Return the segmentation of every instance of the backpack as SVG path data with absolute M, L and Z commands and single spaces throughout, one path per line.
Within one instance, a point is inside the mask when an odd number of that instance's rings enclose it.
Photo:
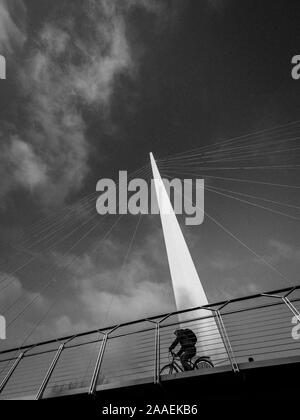
M 195 345 L 197 341 L 197 337 L 193 331 L 189 329 L 184 329 L 183 331 L 189 342 L 193 345 Z

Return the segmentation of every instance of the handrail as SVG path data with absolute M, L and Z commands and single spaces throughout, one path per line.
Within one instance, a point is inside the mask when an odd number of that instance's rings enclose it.
M 68 340 L 75 337 L 82 337 L 101 332 L 105 332 L 107 330 L 111 330 L 118 326 L 121 328 L 127 326 L 129 326 L 152 320 L 169 316 L 170 314 L 174 315 L 187 313 L 202 309 L 213 310 L 213 307 L 227 305 L 228 304 L 264 297 L 267 295 L 282 293 L 296 290 L 300 290 L 300 283 L 299 285 L 291 286 L 286 288 L 274 290 L 268 292 L 264 292 L 231 299 L 196 307 L 186 309 L 174 312 L 170 312 L 140 319 L 110 326 L 82 332 L 74 335 L 74 333 L 70 335 L 57 338 L 29 344 L 28 345 L 11 348 L 0 351 L 0 355 L 14 351 L 20 350 L 24 350 L 30 348 L 49 344 L 62 341 Z M 233 313 L 236 313 L 240 310 L 234 310 Z
M 107 384 L 114 387 L 126 386 L 131 380 L 151 378 L 154 384 L 161 384 L 161 370 L 167 363 L 168 348 L 173 339 L 174 326 L 185 324 L 195 332 L 198 338 L 197 353 L 209 355 L 216 367 L 220 364 L 231 368 L 234 372 L 239 372 L 243 364 L 250 356 L 257 361 L 297 355 L 300 351 L 300 341 L 295 339 L 293 330 L 294 316 L 300 317 L 299 306 L 300 297 L 298 292 L 291 296 L 292 291 L 300 290 L 300 286 L 234 299 L 176 312 L 171 312 L 163 316 L 156 316 L 122 324 L 110 329 L 99 329 L 82 333 L 59 339 L 45 341 L 18 349 L 20 354 L 19 358 L 15 359 L 15 350 L 9 349 L 0 352 L 3 373 L 0 399 L 10 399 L 21 395 L 26 397 L 32 395 L 37 399 L 64 395 L 75 388 L 77 392 L 88 392 L 92 395 L 106 388 Z M 189 313 L 189 317 L 181 318 L 178 314 Z M 199 309 L 205 309 L 205 313 L 199 313 Z M 2 363 L 7 361 L 11 361 L 6 366 Z M 248 301 L 243 305 L 238 302 Z

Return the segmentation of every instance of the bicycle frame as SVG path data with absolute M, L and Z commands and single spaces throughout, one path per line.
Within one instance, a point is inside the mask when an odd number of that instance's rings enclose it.
M 185 371 L 181 365 L 179 365 L 178 361 L 181 359 L 173 353 L 171 353 L 172 357 L 172 360 L 170 360 L 170 363 L 178 373 L 179 371 L 184 372 L 186 372 Z M 194 368 L 194 364 L 191 362 L 189 362 L 190 365 L 193 370 Z

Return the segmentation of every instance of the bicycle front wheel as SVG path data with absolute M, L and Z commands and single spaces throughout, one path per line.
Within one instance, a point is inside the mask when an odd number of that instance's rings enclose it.
M 161 369 L 160 374 L 161 375 L 169 375 L 177 372 L 176 371 L 176 370 L 172 364 L 169 364 L 165 366 Z

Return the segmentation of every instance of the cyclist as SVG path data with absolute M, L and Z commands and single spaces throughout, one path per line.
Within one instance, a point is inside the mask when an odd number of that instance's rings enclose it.
M 195 345 L 197 341 L 197 337 L 193 331 L 189 329 L 175 329 L 174 333 L 176 337 L 175 339 L 169 348 L 170 353 L 179 343 L 181 346 L 180 350 L 177 352 L 176 356 L 180 357 L 181 363 L 185 371 L 192 370 L 192 368 L 189 363 L 189 360 L 196 355 L 196 349 Z

